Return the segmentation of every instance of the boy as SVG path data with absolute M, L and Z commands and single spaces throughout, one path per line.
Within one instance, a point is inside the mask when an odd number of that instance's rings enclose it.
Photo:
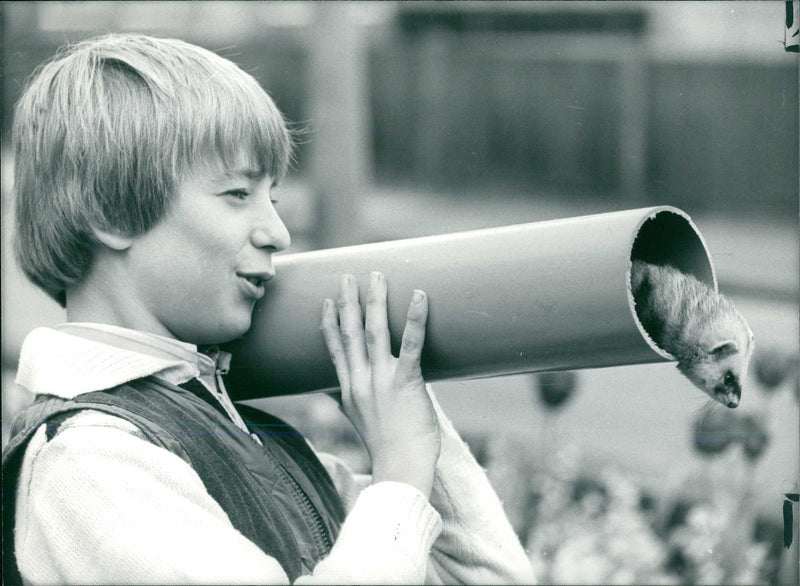
M 28 277 L 67 309 L 67 324 L 32 331 L 22 347 L 17 382 L 37 396 L 35 403 L 15 420 L 12 438 L 4 455 L 4 577 L 7 583 L 240 583 L 526 582 L 532 580 L 529 563 L 486 479 L 425 386 L 419 365 L 427 314 L 427 297 L 418 291 L 410 307 L 400 357 L 391 356 L 386 315 L 386 283 L 379 273 L 372 274 L 364 319 L 354 278 L 344 275 L 338 300 L 326 300 L 321 327 L 342 387 L 342 408 L 364 440 L 372 461 L 373 477 L 354 476 L 335 457 L 313 453 L 295 431 L 271 416 L 231 403 L 222 380 L 231 358 L 215 346 L 247 332 L 255 302 L 265 294 L 274 272 L 270 257 L 290 244 L 271 195 L 290 160 L 291 140 L 280 112 L 252 77 L 216 54 L 179 41 L 134 35 L 110 35 L 71 46 L 39 70 L 16 107 L 14 126 L 18 258 Z

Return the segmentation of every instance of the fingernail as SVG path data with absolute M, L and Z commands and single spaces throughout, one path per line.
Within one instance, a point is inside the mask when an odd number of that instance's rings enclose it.
M 376 286 L 380 284 L 382 275 L 380 272 L 374 271 L 372 271 L 370 277 L 372 286 Z
M 422 302 L 424 300 L 425 294 L 423 291 L 418 290 L 414 290 L 413 297 L 412 299 L 414 303 L 418 304 Z
M 332 304 L 332 300 L 330 298 L 326 298 L 323 303 L 323 309 L 327 310 L 331 308 Z

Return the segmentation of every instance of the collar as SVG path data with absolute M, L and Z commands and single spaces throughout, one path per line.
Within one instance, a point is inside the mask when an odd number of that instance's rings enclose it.
M 71 322 L 54 328 L 36 328 L 27 337 L 22 345 L 16 383 L 34 394 L 49 394 L 68 399 L 80 394 L 107 389 L 142 377 L 154 375 L 173 384 L 182 384 L 193 378 L 211 378 L 216 371 L 227 372 L 231 356 L 215 347 L 207 349 L 210 355 L 198 352 L 197 346 L 158 335 L 105 324 Z

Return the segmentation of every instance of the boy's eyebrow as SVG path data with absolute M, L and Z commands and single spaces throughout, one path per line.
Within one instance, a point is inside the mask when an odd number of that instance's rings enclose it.
M 233 179 L 245 178 L 251 180 L 259 180 L 265 177 L 268 173 L 253 168 L 227 169 L 222 171 L 211 179 L 216 183 L 219 183 Z

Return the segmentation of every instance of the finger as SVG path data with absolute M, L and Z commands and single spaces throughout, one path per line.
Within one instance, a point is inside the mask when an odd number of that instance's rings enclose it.
M 391 346 L 388 325 L 386 297 L 387 299 L 387 290 L 384 276 L 378 272 L 372 272 L 370 278 L 370 284 L 367 296 L 367 301 L 365 327 L 365 338 L 370 364 L 379 369 L 386 365 L 391 354 Z
M 369 363 L 364 338 L 364 322 L 358 295 L 358 285 L 356 279 L 350 274 L 344 274 L 341 280 L 340 295 L 337 303 L 339 318 L 339 328 L 344 349 L 351 376 L 351 383 L 355 382 L 352 375 L 368 372 Z
M 347 360 L 343 344 L 340 333 L 335 304 L 331 299 L 325 299 L 323 306 L 322 318 L 320 327 L 332 362 L 336 371 L 341 390 L 343 396 L 349 397 L 350 385 L 350 378 Z
M 428 311 L 428 302 L 426 294 L 422 291 L 415 290 L 408 312 L 399 355 L 396 374 L 398 383 L 411 382 L 421 377 L 420 359 L 425 338 L 425 333 Z

